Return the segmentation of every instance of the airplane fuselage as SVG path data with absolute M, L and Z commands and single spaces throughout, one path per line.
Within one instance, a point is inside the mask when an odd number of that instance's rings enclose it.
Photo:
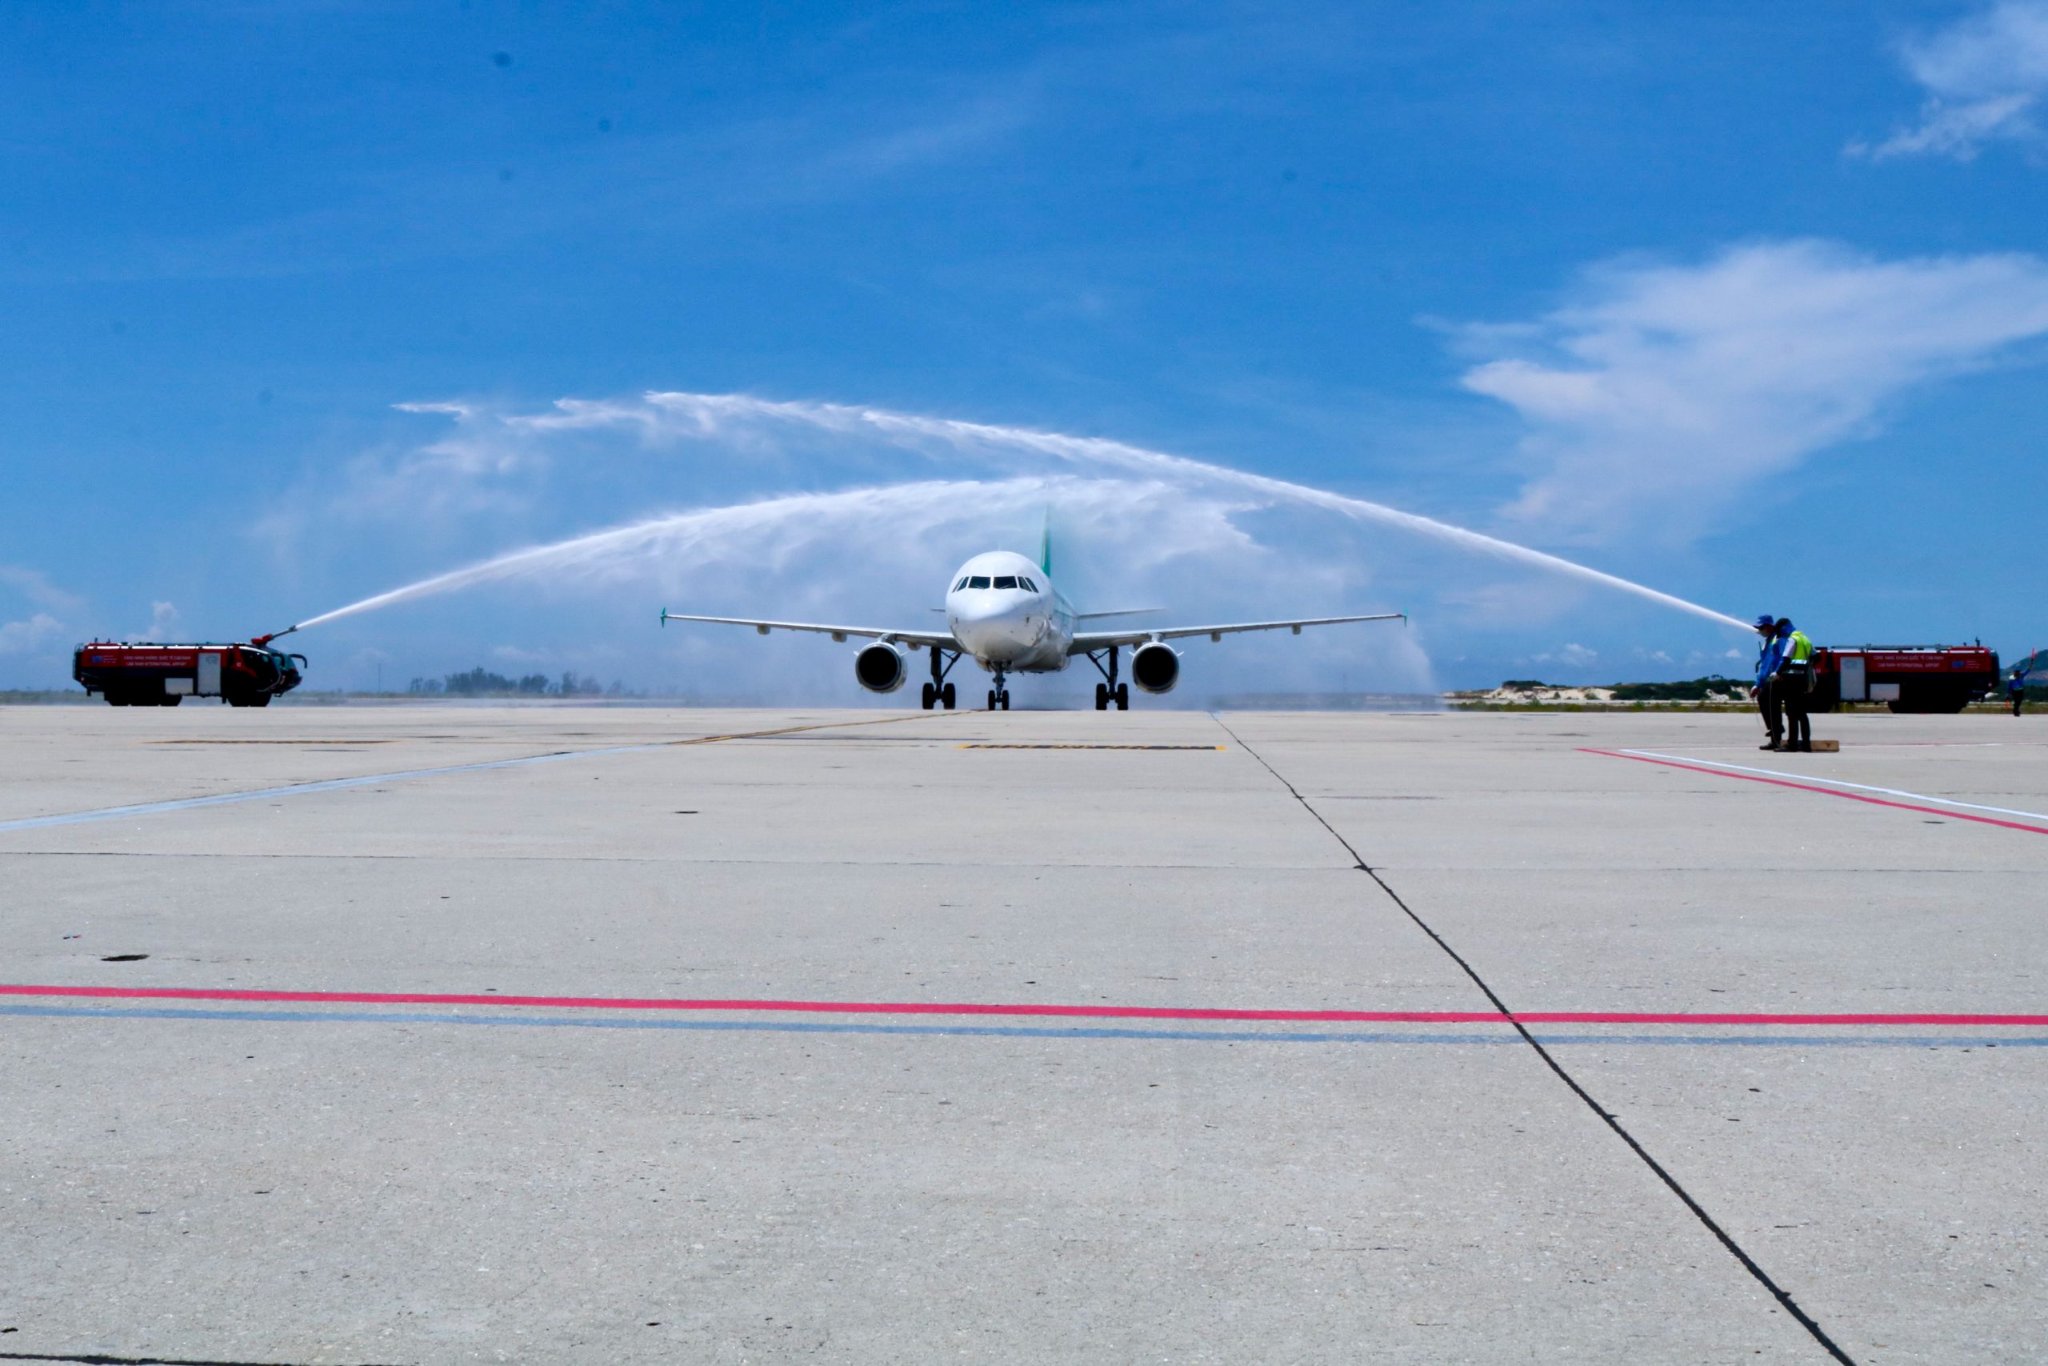
M 1070 661 L 1076 615 L 1071 604 L 1059 593 L 1044 569 L 1023 554 L 995 550 L 972 557 L 955 572 L 945 600 L 945 615 L 953 635 L 965 652 L 987 669 L 1020 672 L 1052 672 L 1064 669 Z

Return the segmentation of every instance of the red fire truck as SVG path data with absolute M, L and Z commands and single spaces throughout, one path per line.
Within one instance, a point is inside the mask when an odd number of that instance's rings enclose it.
M 1993 691 L 2000 683 L 1999 655 L 1980 644 L 1962 646 L 1892 646 L 1824 647 L 1816 650 L 1812 710 L 1832 710 L 1841 702 L 1885 702 L 1892 712 L 1958 712 Z
M 177 644 L 93 642 L 80 647 L 74 657 L 74 678 L 91 694 L 98 694 L 114 706 L 176 706 L 187 696 L 219 698 L 236 707 L 261 707 L 300 684 L 306 657 L 270 649 L 265 642 L 217 644 Z

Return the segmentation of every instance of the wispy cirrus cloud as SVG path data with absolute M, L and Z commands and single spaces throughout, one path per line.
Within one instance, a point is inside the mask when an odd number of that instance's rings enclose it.
M 1740 497 L 1828 447 L 1874 430 L 1888 406 L 1914 389 L 2001 360 L 2016 343 L 2048 335 L 2048 262 L 2026 253 L 1882 260 L 1821 241 L 1789 241 L 1741 245 L 1694 264 L 1626 260 L 1592 268 L 1570 287 L 1566 304 L 1528 323 L 1457 328 L 1458 344 L 1484 359 L 1462 375 L 1464 388 L 1511 405 L 1528 424 L 1519 452 L 1528 472 L 1521 493 L 1503 513 L 1512 521 L 1579 544 L 1623 542 L 1653 533 L 1666 543 L 1682 543 L 1714 528 Z
M 923 177 L 946 176 L 989 156 L 1042 116 L 1033 82 L 1014 77 L 962 92 L 947 82 L 892 93 L 828 90 L 792 109 L 674 128 L 527 148 L 494 167 L 429 143 L 391 166 L 372 166 L 301 191 L 301 201 L 267 215 L 179 235 L 144 234 L 121 241 L 117 256 L 7 263 L 0 279 L 72 278 L 120 282 L 153 279 L 258 279 L 494 255 L 597 232 L 655 234 L 670 242 L 693 233 L 731 234 L 747 221 L 901 192 Z
M 61 588 L 40 571 L 20 566 L 0 564 L 0 588 L 7 589 L 39 607 L 61 612 L 74 611 L 84 602 L 79 596 Z
M 2048 145 L 2048 132 L 2040 116 L 2048 99 L 2048 0 L 2002 0 L 1933 33 L 1902 43 L 1900 59 L 1926 94 L 1917 123 L 1876 144 L 1850 143 L 1849 153 L 1877 159 L 1914 155 L 1939 155 L 1968 161 L 1988 143 L 2001 141 L 2027 144 L 2037 149 Z

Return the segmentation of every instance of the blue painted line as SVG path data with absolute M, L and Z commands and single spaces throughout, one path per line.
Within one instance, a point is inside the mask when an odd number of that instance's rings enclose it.
M 269 788 L 0 821 L 0 833 L 54 827 L 265 800 L 318 794 L 423 778 L 497 770 L 569 760 L 648 751 L 664 747 L 658 743 L 556 752 L 492 761 L 317 781 Z
M 1512 1034 L 1460 1034 L 1338 1033 L 1169 1030 L 1084 1026 L 1062 1027 L 1030 1026 L 864 1024 L 839 1022 L 461 1014 L 71 1007 L 0 1005 L 0 1015 L 195 1020 L 251 1020 L 298 1023 L 410 1023 L 522 1027 L 905 1036 L 946 1036 L 1214 1041 L 1233 1042 L 1319 1042 L 1485 1044 L 1520 1042 Z
M 684 1031 L 695 1032 L 1182 1041 L 1192 1042 L 1490 1046 L 1519 1045 L 1520 1036 L 1491 1028 L 1467 1033 L 1372 1031 L 1224 1031 L 1084 1026 L 925 1025 L 843 1022 L 400 1012 L 201 1009 L 153 1007 L 76 1007 L 27 1005 L 0 1005 L 0 1015 L 22 1017 L 337 1023 L 462 1025 L 496 1027 Z M 2048 1046 L 2048 1035 L 1998 1037 L 1921 1035 L 1566 1035 L 1535 1035 L 1545 1045 L 1589 1044 L 1617 1046 L 1986 1048 Z

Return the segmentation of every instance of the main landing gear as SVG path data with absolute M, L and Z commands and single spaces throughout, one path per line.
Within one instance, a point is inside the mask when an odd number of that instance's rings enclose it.
M 1097 684 L 1095 690 L 1095 708 L 1099 711 L 1108 710 L 1112 705 L 1118 710 L 1128 710 L 1129 702 L 1128 682 L 1118 682 L 1119 647 L 1111 646 L 1106 651 L 1089 653 L 1087 657 L 1103 675 L 1104 681 Z M 1104 654 L 1108 659 L 1105 667 Z
M 999 667 L 994 670 L 994 686 L 987 695 L 987 710 L 1002 710 L 1006 711 L 1010 709 L 1010 696 L 1006 688 L 1005 671 Z
M 958 652 L 949 652 L 934 644 L 930 649 L 931 680 L 924 684 L 921 691 L 921 704 L 923 709 L 929 711 L 937 705 L 948 711 L 955 710 L 956 690 L 954 685 L 945 678 L 959 658 Z

